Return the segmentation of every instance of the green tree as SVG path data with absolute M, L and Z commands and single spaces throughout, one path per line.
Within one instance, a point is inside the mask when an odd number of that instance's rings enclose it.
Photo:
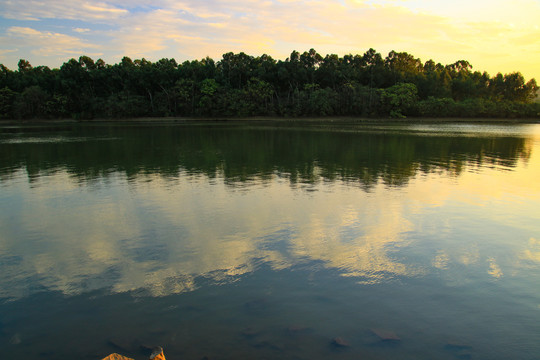
M 519 72 L 513 72 L 515 73 L 508 74 L 504 76 L 504 88 L 503 97 L 507 100 L 521 102 L 529 102 L 533 100 L 536 96 L 536 92 L 538 91 L 538 87 L 535 80 L 533 79 L 526 83 L 523 75 Z
M 23 73 L 31 71 L 33 67 L 32 66 L 29 61 L 28 61 L 24 59 L 20 59 L 18 63 L 18 71 L 21 73 Z
M 417 76 L 423 69 L 423 65 L 420 59 L 415 58 L 412 55 L 405 52 L 399 52 L 391 51 L 385 60 L 385 64 L 389 71 L 391 75 L 394 84 L 401 82 L 414 82 Z
M 208 115 L 213 115 L 215 108 L 215 101 L 213 101 L 219 88 L 219 84 L 217 83 L 215 79 L 206 79 L 202 81 L 200 89 L 201 97 L 199 101 L 199 110 L 201 114 Z
M 417 89 L 415 85 L 410 83 L 399 83 L 391 87 L 381 91 L 381 100 L 384 108 L 384 112 L 391 116 L 389 117 L 403 118 L 408 114 L 412 114 L 416 109 L 418 100 Z
M 13 116 L 12 112 L 13 108 L 13 104 L 16 97 L 16 93 L 10 89 L 6 86 L 0 90 L 0 118 L 10 118 Z
M 266 115 L 272 112 L 271 109 L 271 102 L 274 91 L 271 85 L 265 81 L 261 80 L 257 78 L 251 78 L 248 84 L 246 91 L 251 107 L 250 115 Z
M 50 96 L 42 89 L 39 86 L 35 85 L 25 89 L 15 100 L 14 109 L 15 115 L 19 118 L 27 119 L 30 118 L 37 118 L 44 117 L 45 113 L 45 107 L 46 103 Z

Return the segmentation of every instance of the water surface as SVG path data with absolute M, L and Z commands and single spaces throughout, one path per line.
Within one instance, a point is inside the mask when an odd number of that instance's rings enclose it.
M 150 346 L 162 345 L 169 359 L 537 359 L 540 352 L 540 125 L 390 125 L 247 123 L 145 125 L 119 124 L 13 127 L 0 128 L 0 359 L 17 354 L 18 359 L 99 359 L 114 351 L 143 360 Z

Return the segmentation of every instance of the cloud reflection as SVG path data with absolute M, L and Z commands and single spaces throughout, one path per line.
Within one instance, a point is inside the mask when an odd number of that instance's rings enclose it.
M 526 261 L 527 260 L 540 263 L 540 240 L 534 238 L 530 238 L 528 244 L 529 245 L 527 249 L 523 251 L 523 257 Z
M 1 266 L 15 277 L 2 277 L 0 297 L 13 298 L 24 296 L 30 287 L 57 290 L 69 295 L 101 288 L 110 288 L 114 293 L 142 289 L 155 296 L 195 290 L 197 277 L 208 277 L 218 282 L 230 281 L 239 276 L 254 271 L 261 261 L 276 269 L 288 268 L 307 261 L 322 261 L 327 267 L 339 269 L 344 275 L 361 277 L 366 282 L 377 281 L 377 277 L 408 275 L 415 270 L 390 258 L 386 246 L 400 246 L 402 232 L 410 230 L 411 226 L 403 217 L 397 199 L 384 211 L 380 211 L 381 204 L 370 203 L 369 207 L 357 206 L 367 203 L 367 194 L 357 189 L 343 188 L 314 196 L 306 192 L 300 193 L 285 183 L 276 183 L 236 195 L 222 182 L 210 186 L 206 178 L 180 178 L 173 188 L 158 177 L 129 184 L 122 178 L 112 185 L 94 184 L 93 190 L 86 188 L 70 194 L 69 188 L 76 186 L 68 173 L 60 172 L 38 180 L 40 184 L 21 192 L 13 216 L 20 221 L 10 222 L 3 217 L 0 258 L 15 256 L 22 260 Z M 384 198 L 377 197 L 377 202 L 385 202 Z M 16 241 L 21 235 L 25 241 Z M 58 205 L 65 200 L 68 205 Z
M 540 193 L 539 184 L 529 181 L 540 173 L 539 142 L 530 141 L 526 158 L 514 161 L 512 171 L 503 171 L 496 161 L 476 164 L 472 159 L 463 166 L 478 166 L 474 172 L 462 171 L 458 177 L 439 171 L 418 172 L 414 168 L 425 166 L 415 159 L 406 167 L 408 180 L 398 187 L 376 177 L 368 189 L 363 189 L 350 178 L 331 181 L 313 180 L 306 189 L 277 170 L 252 179 L 249 187 L 242 187 L 234 170 L 226 177 L 227 161 L 211 172 L 180 170 L 175 176 L 149 171 L 133 175 L 129 171 L 111 170 L 105 175 L 94 169 L 79 169 L 83 173 L 99 174 L 84 183 L 64 166 L 33 174 L 21 168 L 2 180 L 0 228 L 0 297 L 15 299 L 44 289 L 60 291 L 68 296 L 97 289 L 108 289 L 115 293 L 131 291 L 157 296 L 193 291 L 203 278 L 216 283 L 228 283 L 259 269 L 262 264 L 276 270 L 319 264 L 365 284 L 390 281 L 404 277 L 426 276 L 438 271 L 456 278 L 463 267 L 498 279 L 516 274 L 521 268 L 520 261 L 540 263 L 539 241 L 530 235 L 538 230 L 536 223 Z M 507 234 L 526 244 L 515 257 L 506 255 L 511 244 Z M 315 178 L 328 171 L 314 165 Z M 480 222 L 485 226 L 480 231 L 474 226 Z

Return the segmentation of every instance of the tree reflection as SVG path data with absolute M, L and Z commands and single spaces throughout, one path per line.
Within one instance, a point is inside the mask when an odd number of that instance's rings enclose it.
M 5 135 L 0 145 L 0 180 L 7 180 L 13 172 L 25 169 L 30 183 L 42 175 L 64 169 L 80 182 L 86 182 L 120 172 L 130 179 L 152 174 L 168 179 L 177 178 L 180 173 L 203 174 L 211 179 L 221 176 L 229 186 L 269 180 L 275 175 L 285 178 L 292 184 L 313 184 L 322 181 L 341 181 L 358 184 L 367 189 L 380 182 L 390 186 L 402 186 L 418 174 L 443 171 L 453 176 L 458 176 L 467 169 L 490 165 L 513 168 L 519 159 L 527 160 L 531 155 L 526 138 L 517 137 L 478 137 L 451 135 L 439 136 L 419 136 L 411 132 L 376 130 L 343 125 L 339 131 L 327 125 L 305 128 L 294 126 L 227 125 L 211 126 L 202 125 L 190 126 L 75 126 L 60 132 L 55 127 L 51 133 L 42 128 L 39 133 L 24 133 L 16 135 Z

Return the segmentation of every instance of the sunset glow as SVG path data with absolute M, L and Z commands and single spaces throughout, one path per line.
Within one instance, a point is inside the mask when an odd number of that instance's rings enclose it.
M 540 77 L 540 25 L 540 0 L 517 0 L 512 2 L 497 0 L 464 1 L 378 0 L 365 1 L 361 0 L 273 0 L 269 1 L 237 0 L 183 1 L 161 0 L 150 2 L 146 0 L 91 1 L 77 0 L 66 2 L 57 0 L 37 1 L 21 1 L 1 0 L 0 6 L 0 63 L 16 70 L 18 59 L 28 59 L 33 66 L 42 65 L 57 67 L 70 58 L 87 55 L 95 59 L 102 58 L 108 63 L 116 63 L 124 56 L 155 61 L 161 58 L 175 58 L 178 62 L 210 56 L 218 61 L 225 52 L 244 52 L 256 56 L 265 53 L 277 59 L 286 59 L 292 50 L 304 51 L 314 47 L 320 54 L 362 54 L 372 47 L 385 56 L 392 50 L 405 51 L 424 61 L 431 59 L 446 65 L 465 58 L 474 66 L 473 70 L 486 71 L 491 75 L 520 71 L 527 79 Z

